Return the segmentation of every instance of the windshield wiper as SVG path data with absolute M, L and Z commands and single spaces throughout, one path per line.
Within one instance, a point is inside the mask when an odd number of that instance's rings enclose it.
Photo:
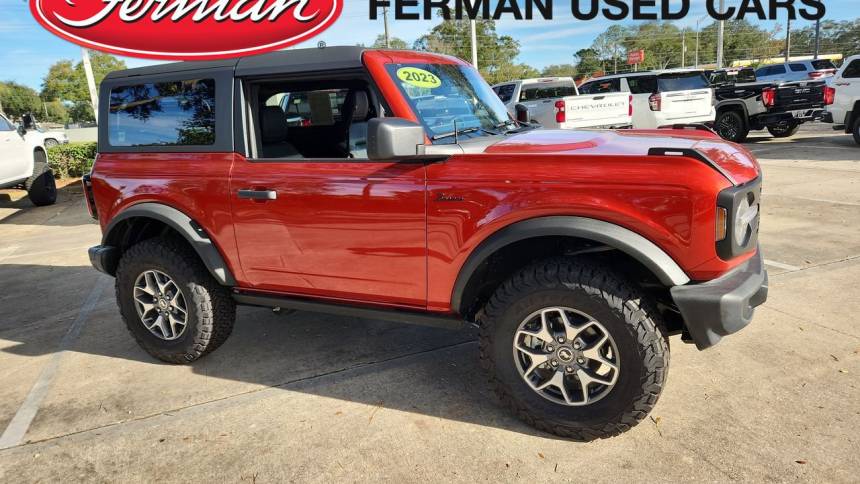
M 456 129 L 450 132 L 437 135 L 431 137 L 431 141 L 436 141 L 442 139 L 451 137 L 455 137 L 455 139 L 460 136 L 460 135 L 480 131 L 484 128 L 476 127 L 471 127 L 458 130 Z

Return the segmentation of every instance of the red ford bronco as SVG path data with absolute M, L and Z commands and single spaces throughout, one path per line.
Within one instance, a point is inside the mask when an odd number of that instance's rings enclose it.
M 499 99 L 471 65 L 452 57 L 417 52 L 368 50 L 350 47 L 285 51 L 231 60 L 160 65 L 112 73 L 101 84 L 99 154 L 91 175 L 84 180 L 89 208 L 103 230 L 102 244 L 89 250 L 94 267 L 116 278 L 118 304 L 127 328 L 148 353 L 170 363 L 190 363 L 219 347 L 232 331 L 236 304 L 307 310 L 451 328 L 473 323 L 480 325 L 480 357 L 500 398 L 520 417 L 535 427 L 561 436 L 585 440 L 616 435 L 641 422 L 656 403 L 667 378 L 670 334 L 705 349 L 746 326 L 767 295 L 767 277 L 757 243 L 761 171 L 751 153 L 706 131 L 679 129 L 640 131 L 546 131 L 513 122 Z

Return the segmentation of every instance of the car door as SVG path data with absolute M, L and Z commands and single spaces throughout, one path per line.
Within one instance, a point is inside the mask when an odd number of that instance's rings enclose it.
M 853 108 L 854 103 L 860 99 L 860 58 L 855 58 L 848 63 L 837 75 L 833 80 L 833 85 L 836 91 L 836 96 L 833 105 L 828 107 L 828 110 L 834 113 L 835 121 L 838 125 L 846 122 L 845 117 Z
M 17 131 L 16 127 L 4 116 L 0 115 L 0 185 L 19 181 L 30 176 L 33 163 L 32 153 L 27 142 Z
M 354 103 L 354 118 L 349 127 L 350 145 L 382 108 L 372 100 L 373 96 L 353 94 L 346 88 L 324 89 L 322 80 L 289 95 L 291 99 L 302 100 L 305 118 L 296 124 L 280 106 L 267 106 L 265 115 L 254 122 L 262 149 L 236 158 L 231 175 L 232 211 L 240 261 L 246 284 L 251 289 L 294 295 L 423 308 L 427 298 L 425 169 L 422 163 L 370 161 L 360 154 L 353 158 L 335 157 L 343 120 L 350 110 L 346 105 Z M 287 89 L 269 85 L 266 80 L 258 89 Z

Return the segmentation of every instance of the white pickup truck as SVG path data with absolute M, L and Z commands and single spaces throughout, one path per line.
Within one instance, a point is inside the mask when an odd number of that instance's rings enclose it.
M 46 149 L 41 143 L 41 137 L 35 138 L 26 137 L 28 131 L 23 127 L 17 127 L 4 115 L 0 113 L 0 189 L 20 187 L 28 191 L 28 195 L 32 203 L 37 206 L 43 206 L 55 203 L 57 196 L 56 186 L 52 170 L 48 164 Z
M 555 129 L 618 129 L 631 127 L 633 117 L 632 96 L 622 93 L 617 93 L 590 95 L 580 95 L 574 80 L 570 77 L 550 77 L 545 78 L 517 80 L 492 86 L 495 92 L 505 104 L 512 116 L 519 119 L 516 109 L 518 104 L 528 108 L 528 120 L 521 120 L 539 124 L 546 128 Z
M 852 133 L 856 142 L 860 145 L 860 54 L 849 58 L 845 61 L 835 76 L 828 79 L 828 84 L 836 91 L 832 105 L 827 106 L 824 121 L 834 123 L 834 129 L 843 130 L 847 133 Z

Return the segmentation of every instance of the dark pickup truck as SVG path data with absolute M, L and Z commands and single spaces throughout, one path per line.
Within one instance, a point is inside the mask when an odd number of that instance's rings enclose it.
M 823 119 L 825 105 L 832 104 L 834 96 L 832 88 L 827 87 L 825 81 L 802 81 L 783 83 L 757 82 L 754 69 L 749 68 L 740 69 L 722 69 L 710 73 L 710 79 L 715 91 L 716 112 L 715 129 L 722 138 L 739 143 L 744 141 L 751 130 L 767 129 L 774 137 L 781 138 L 793 136 L 802 123 Z

